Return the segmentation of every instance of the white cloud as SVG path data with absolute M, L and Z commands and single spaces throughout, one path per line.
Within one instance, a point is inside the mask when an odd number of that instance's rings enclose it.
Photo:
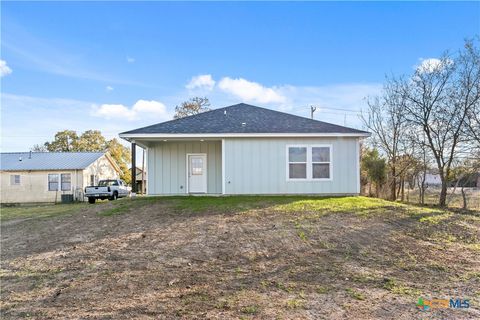
M 11 68 L 7 66 L 7 64 L 5 60 L 0 60 L 0 77 L 2 77 L 12 73 L 12 69 Z
M 93 105 L 93 110 L 92 115 L 108 119 L 119 118 L 124 118 L 130 120 L 135 120 L 135 113 L 130 109 L 123 105 L 119 104 L 102 104 L 101 106 Z
M 216 82 L 215 81 L 210 74 L 207 74 L 203 75 L 194 76 L 186 86 L 186 88 L 190 90 L 197 89 L 206 89 L 211 91 L 214 87 Z
M 128 56 L 127 55 L 126 59 L 128 63 L 134 63 L 135 62 L 135 58 Z
M 115 89 L 111 86 L 106 86 L 105 90 L 108 92 L 110 92 L 114 90 Z
M 112 104 L 92 105 L 92 110 L 91 114 L 98 117 L 102 117 L 106 119 L 118 119 L 135 120 L 140 119 L 142 115 L 147 115 L 153 122 L 157 121 L 158 122 L 170 119 L 171 117 L 167 110 L 166 106 L 160 102 L 152 100 L 151 101 L 143 100 L 139 100 L 130 108 L 121 104 Z
M 421 61 L 419 65 L 415 66 L 416 70 L 421 73 L 430 73 L 441 70 L 448 65 L 454 64 L 453 63 L 453 61 L 449 59 L 443 61 L 437 58 L 430 58 L 426 59 L 420 59 Z
M 281 94 L 277 87 L 271 87 L 273 88 L 266 87 L 258 83 L 249 81 L 245 79 L 241 78 L 233 79 L 228 77 L 224 77 L 218 84 L 219 88 L 241 99 L 246 102 L 267 103 L 285 103 L 287 99 L 284 95 Z
M 148 113 L 152 114 L 165 115 L 166 113 L 166 106 L 163 104 L 157 101 L 151 100 L 150 101 L 144 100 L 138 100 L 134 105 L 132 109 L 134 112 L 139 113 Z

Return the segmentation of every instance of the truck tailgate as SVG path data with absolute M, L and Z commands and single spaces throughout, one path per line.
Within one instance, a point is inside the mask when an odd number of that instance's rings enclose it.
M 94 186 L 90 186 L 85 188 L 85 194 L 93 194 L 108 193 L 108 187 Z

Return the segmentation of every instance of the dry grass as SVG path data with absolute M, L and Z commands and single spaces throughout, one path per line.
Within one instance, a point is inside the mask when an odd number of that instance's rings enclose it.
M 467 207 L 468 209 L 480 211 L 480 189 L 470 188 L 466 189 Z M 447 197 L 448 207 L 453 208 L 463 208 L 463 200 L 460 188 L 457 188 L 454 193 L 453 188 L 449 188 L 449 194 Z M 425 199 L 425 204 L 430 205 L 437 205 L 439 200 L 440 194 L 440 189 L 438 188 L 431 187 L 426 190 Z M 406 202 L 414 204 L 419 203 L 419 193 L 417 188 L 413 190 L 406 190 Z
M 300 319 L 412 319 L 416 318 L 469 319 L 479 318 L 480 289 L 480 218 L 473 213 L 459 213 L 419 207 L 368 198 L 234 197 L 225 198 L 149 198 L 100 203 L 49 216 L 36 217 L 34 208 L 29 214 L 24 211 L 17 217 L 7 211 L 9 219 L 1 221 L 1 316 L 5 319 L 31 318 L 40 319 L 56 318 L 109 319 L 127 318 Z M 442 298 L 453 296 L 470 299 L 471 308 L 467 310 L 441 310 L 423 314 L 414 306 L 420 296 Z

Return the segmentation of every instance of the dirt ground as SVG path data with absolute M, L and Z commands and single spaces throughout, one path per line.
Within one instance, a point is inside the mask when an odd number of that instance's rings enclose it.
M 345 198 L 341 200 L 285 198 L 281 199 L 249 198 L 243 200 L 158 198 L 147 201 L 125 200 L 82 207 L 78 212 L 49 217 L 9 219 L 1 223 L 1 318 L 6 319 L 30 318 L 38 319 L 321 319 L 480 319 L 480 219 L 478 212 L 456 213 L 396 204 L 379 200 Z M 416 304 L 420 297 L 446 299 L 454 298 L 469 299 L 469 309 L 436 309 L 421 312 Z

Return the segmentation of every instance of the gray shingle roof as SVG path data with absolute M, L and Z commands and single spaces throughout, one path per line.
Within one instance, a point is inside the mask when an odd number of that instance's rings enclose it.
M 67 170 L 84 169 L 106 153 L 102 152 L 23 152 L 19 152 L 15 153 L 0 153 L 0 170 L 7 171 L 39 170 Z
M 239 104 L 217 109 L 191 116 L 161 123 L 121 133 L 123 134 L 155 134 L 159 133 L 174 134 L 190 134 L 209 133 L 213 134 L 224 133 L 341 133 L 364 134 L 367 132 L 294 115 L 241 103 Z

